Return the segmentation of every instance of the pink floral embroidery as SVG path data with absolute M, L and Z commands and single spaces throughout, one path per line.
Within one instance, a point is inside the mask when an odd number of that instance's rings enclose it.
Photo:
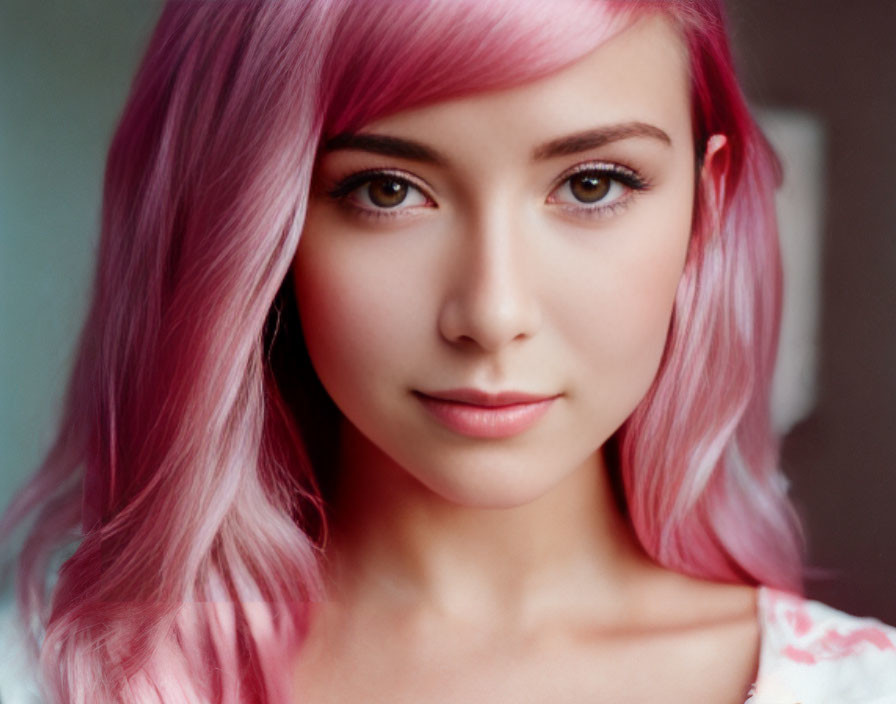
M 803 602 L 797 606 L 789 609 L 785 613 L 785 617 L 793 630 L 794 634 L 798 636 L 804 636 L 809 632 L 814 624 Z
M 791 645 L 788 645 L 783 649 L 782 654 L 787 658 L 797 663 L 813 665 L 817 662 L 815 656 L 811 653 L 807 651 L 799 649 Z
M 808 633 L 814 624 L 808 612 L 807 603 L 802 597 L 791 593 L 768 590 L 765 597 L 770 601 L 769 620 L 775 623 L 779 610 L 784 620 L 790 627 L 795 635 L 802 636 Z
M 827 630 L 821 638 L 807 644 L 803 649 L 789 644 L 783 651 L 783 656 L 795 662 L 806 664 L 814 664 L 821 660 L 835 660 L 853 655 L 861 652 L 866 643 L 880 650 L 896 650 L 896 646 L 882 629 L 874 627 L 863 627 L 845 634 L 833 629 Z
M 794 594 L 763 588 L 759 601 L 763 638 L 763 649 L 757 680 L 746 704 L 790 704 L 794 702 L 896 702 L 896 630 L 870 618 L 857 618 Z
M 872 647 L 880 651 L 892 650 L 896 652 L 896 643 L 885 630 L 871 625 L 859 624 L 854 629 L 843 632 L 835 628 L 829 628 L 821 633 L 822 623 L 816 623 L 809 607 L 810 602 L 797 595 L 790 593 L 768 590 L 765 595 L 769 605 L 768 613 L 769 621 L 773 623 L 779 620 L 784 623 L 794 636 L 802 642 L 785 646 L 782 650 L 782 656 L 795 663 L 812 665 L 824 660 L 835 660 L 854 655 Z M 812 630 L 818 631 L 814 636 Z
M 829 629 L 819 643 L 820 647 L 824 648 L 840 656 L 849 655 L 859 651 L 863 643 L 869 643 L 880 650 L 896 650 L 896 646 L 882 629 L 874 627 L 864 627 L 843 635 L 835 629 Z

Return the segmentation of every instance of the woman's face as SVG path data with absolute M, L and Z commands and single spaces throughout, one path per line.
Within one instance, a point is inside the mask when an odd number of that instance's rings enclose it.
M 641 400 L 657 373 L 689 240 L 695 177 L 686 50 L 672 25 L 660 15 L 645 18 L 564 71 L 520 87 L 435 104 L 385 117 L 324 146 L 294 267 L 298 303 L 309 354 L 322 383 L 356 431 L 348 435 L 446 499 L 471 506 L 514 506 L 533 500 L 588 463 Z

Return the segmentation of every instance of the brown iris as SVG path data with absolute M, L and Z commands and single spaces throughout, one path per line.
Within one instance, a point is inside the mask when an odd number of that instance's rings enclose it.
M 587 172 L 575 175 L 570 178 L 569 187 L 574 197 L 578 200 L 585 203 L 594 203 L 604 198 L 610 190 L 611 184 L 611 179 L 604 175 Z
M 367 188 L 369 197 L 372 203 L 377 206 L 383 208 L 392 208 L 402 203 L 407 196 L 408 190 L 408 184 L 400 180 L 389 177 L 381 177 L 371 180 Z

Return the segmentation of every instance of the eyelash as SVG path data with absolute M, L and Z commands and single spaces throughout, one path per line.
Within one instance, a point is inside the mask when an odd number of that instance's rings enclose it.
M 588 162 L 576 166 L 561 175 L 552 189 L 547 202 L 557 204 L 565 211 L 577 216 L 596 219 L 612 216 L 627 208 L 636 194 L 647 191 L 651 188 L 651 183 L 635 170 L 619 164 L 607 162 Z M 570 183 L 571 179 L 582 174 L 593 174 L 611 179 L 614 184 L 619 184 L 627 189 L 627 193 L 607 203 L 601 204 L 600 200 L 593 205 L 588 205 L 581 201 L 577 204 L 567 203 L 561 203 L 551 200 L 560 189 Z
M 564 211 L 580 217 L 599 219 L 617 214 L 628 206 L 634 195 L 649 190 L 651 186 L 650 182 L 634 170 L 619 164 L 604 162 L 588 162 L 574 167 L 560 176 L 550 192 L 547 202 L 560 206 Z M 350 195 L 378 178 L 387 177 L 419 191 L 426 200 L 428 206 L 434 203 L 433 199 L 428 195 L 426 187 L 403 172 L 391 169 L 368 169 L 350 175 L 339 181 L 331 188 L 326 191 L 327 196 L 342 206 L 363 217 L 374 219 L 402 217 L 409 208 L 371 208 L 354 203 L 349 199 Z M 628 193 L 617 198 L 609 203 L 601 205 L 599 200 L 595 205 L 563 203 L 551 200 L 560 188 L 568 184 L 575 177 L 584 174 L 594 174 L 612 179 L 613 184 L 619 184 L 628 189 Z
M 429 204 L 434 202 L 428 194 L 425 186 L 403 172 L 391 169 L 368 169 L 350 175 L 340 181 L 334 186 L 326 191 L 327 196 L 349 210 L 362 216 L 375 219 L 401 217 L 404 208 L 389 209 L 383 208 L 373 209 L 355 204 L 348 198 L 352 193 L 369 184 L 378 178 L 387 177 L 411 187 L 420 192 L 426 199 Z

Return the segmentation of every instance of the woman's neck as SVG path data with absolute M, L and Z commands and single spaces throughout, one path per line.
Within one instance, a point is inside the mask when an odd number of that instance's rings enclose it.
M 601 452 L 595 453 L 548 492 L 524 505 L 507 508 L 466 507 L 445 499 L 409 475 L 350 425 L 343 434 L 338 486 L 332 508 L 331 542 L 327 547 L 331 599 L 353 607 L 361 603 L 426 610 L 462 621 L 524 624 L 586 611 L 603 621 L 614 622 L 631 602 L 633 577 L 657 570 L 644 554 L 617 505 Z

